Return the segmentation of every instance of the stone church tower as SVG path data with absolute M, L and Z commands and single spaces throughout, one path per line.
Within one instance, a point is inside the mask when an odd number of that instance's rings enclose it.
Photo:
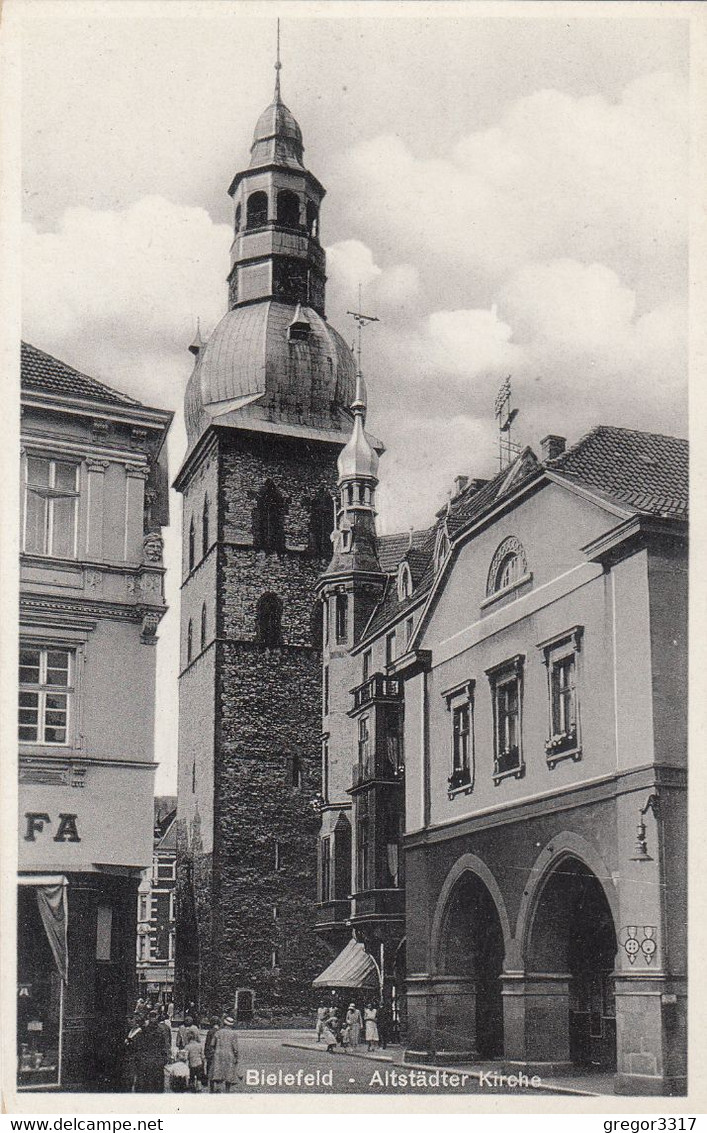
M 279 73 L 274 98 L 256 124 L 249 165 L 235 176 L 229 190 L 235 205 L 235 229 L 228 286 L 228 311 L 205 343 L 198 336 L 190 348 L 196 360 L 184 399 L 189 448 L 175 484 L 183 496 L 178 816 L 177 997 L 207 1010 L 233 1008 L 237 991 L 240 1016 L 247 1016 L 254 993 L 254 1009 L 286 1014 L 311 1002 L 311 982 L 328 959 L 314 933 L 319 815 L 313 802 L 321 792 L 322 703 L 321 670 L 322 617 L 315 584 L 330 561 L 338 455 L 351 434 L 357 370 L 350 348 L 325 319 L 325 255 L 319 238 L 319 213 L 325 190 L 304 165 L 301 129 L 280 98 Z

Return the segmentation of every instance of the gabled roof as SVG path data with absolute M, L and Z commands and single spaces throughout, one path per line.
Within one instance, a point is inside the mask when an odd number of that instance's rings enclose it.
M 64 396 L 106 404 L 145 408 L 142 403 L 86 375 L 43 351 L 28 343 L 21 342 L 21 389 L 55 393 Z
M 390 580 L 367 626 L 360 644 L 380 634 L 384 628 L 404 615 L 406 610 L 430 592 L 435 581 L 433 557 L 436 531 L 444 524 L 453 543 L 507 497 L 511 499 L 518 491 L 533 483 L 542 484 L 545 471 L 556 479 L 589 491 L 599 500 L 603 499 L 642 514 L 678 519 L 686 518 L 688 513 L 688 442 L 683 439 L 608 426 L 597 426 L 559 457 L 541 464 L 530 448 L 525 448 L 511 464 L 486 483 L 473 482 L 442 511 L 435 526 L 425 531 L 413 533 L 413 549 L 408 551 L 409 534 L 384 536 L 379 539 L 379 557 L 383 571 L 393 574 L 401 560 L 407 556 L 413 574 L 414 592 L 410 598 L 399 601 L 395 581 Z
M 642 513 L 663 517 L 687 517 L 689 506 L 689 447 L 686 439 L 609 426 L 597 426 L 563 454 L 547 463 L 547 468 L 574 483 L 600 492 Z
M 412 540 L 412 550 L 418 550 L 424 546 L 428 539 L 430 528 L 418 531 L 406 532 L 379 536 L 377 541 L 379 562 L 384 573 L 391 574 L 396 572 L 399 564 L 405 556 Z

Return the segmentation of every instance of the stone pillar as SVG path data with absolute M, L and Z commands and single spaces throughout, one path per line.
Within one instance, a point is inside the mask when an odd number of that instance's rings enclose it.
M 504 1061 L 514 1065 L 528 1065 L 546 1072 L 567 1068 L 571 1065 L 569 1037 L 569 995 L 570 975 L 566 973 L 552 973 L 530 974 L 522 972 L 507 972 L 502 975 L 504 1015 Z
M 408 977 L 407 985 L 408 1039 L 409 1048 L 405 1055 L 406 1061 L 415 1061 L 418 1056 L 425 1055 L 441 1063 L 467 1061 L 477 1057 L 476 1044 L 476 982 L 473 977 L 420 975 Z
M 109 461 L 90 458 L 86 461 L 87 473 L 86 546 L 86 558 L 92 561 L 102 561 L 104 557 L 104 525 L 105 503 L 104 492 L 105 474 Z
M 125 523 L 124 560 L 130 562 L 141 562 L 143 555 L 144 499 L 145 484 L 148 474 L 147 465 L 128 463 L 125 467 L 126 471 L 125 492 Z
M 617 1039 L 617 1073 L 615 1079 L 615 1089 L 618 1094 L 640 1095 L 684 1095 L 687 1089 L 686 1042 L 687 1003 L 685 981 L 670 979 L 661 973 L 619 972 L 615 979 L 615 992 Z

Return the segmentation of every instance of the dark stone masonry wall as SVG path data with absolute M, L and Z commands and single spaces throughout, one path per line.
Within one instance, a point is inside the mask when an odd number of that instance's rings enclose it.
M 335 486 L 338 446 L 272 436 L 219 431 L 218 478 L 213 510 L 218 546 L 214 586 L 215 671 L 209 690 L 199 681 L 182 682 L 181 711 L 188 707 L 192 725 L 182 727 L 185 743 L 202 718 L 204 740 L 197 758 L 197 799 L 213 774 L 213 853 L 209 853 L 210 808 L 205 797 L 178 834 L 178 909 L 182 923 L 177 942 L 178 981 L 185 1000 L 195 999 L 202 1011 L 233 1009 L 237 988 L 254 990 L 256 1019 L 275 1019 L 310 1012 L 316 1001 L 310 983 L 331 958 L 314 933 L 319 816 L 311 804 L 321 789 L 321 654 L 318 648 L 314 590 L 331 554 L 312 554 L 309 507 L 314 499 L 326 499 Z M 267 553 L 254 549 L 252 515 L 258 492 L 269 480 L 286 500 L 284 551 Z M 266 593 L 277 594 L 282 604 L 281 647 L 266 650 L 257 639 L 257 601 Z M 191 766 L 180 775 L 180 791 L 191 797 Z M 207 720 L 212 702 L 215 712 L 213 742 Z M 203 845 L 197 829 L 200 808 L 205 821 Z M 189 614 L 191 593 L 183 593 L 183 618 Z M 187 592 L 197 581 L 198 570 L 185 586 Z M 197 684 L 204 703 L 194 703 Z M 192 503 L 186 490 L 185 509 Z M 197 491 L 199 507 L 203 485 Z

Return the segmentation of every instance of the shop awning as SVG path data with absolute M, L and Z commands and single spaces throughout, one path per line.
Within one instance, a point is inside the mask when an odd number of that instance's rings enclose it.
M 67 878 L 63 875 L 19 875 L 18 884 L 22 886 L 33 886 L 36 890 L 38 909 L 59 974 L 63 983 L 68 982 L 68 958 L 67 939 L 68 917 Z
M 379 982 L 377 969 L 374 961 L 366 951 L 363 943 L 352 939 L 332 962 L 313 982 L 313 986 L 330 988 L 334 987 L 349 988 L 373 987 L 378 988 Z

